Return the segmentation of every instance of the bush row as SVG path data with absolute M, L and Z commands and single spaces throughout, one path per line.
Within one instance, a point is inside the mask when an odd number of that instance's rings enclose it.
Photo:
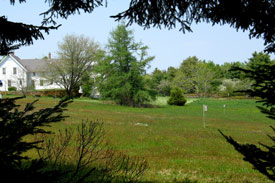
M 58 98 L 65 97 L 66 95 L 66 91 L 64 90 L 58 89 L 60 90 L 42 90 L 28 91 L 24 94 L 27 96 L 33 96 L 40 97 L 44 96 L 51 97 L 60 97 Z M 2 92 L 3 94 L 18 95 L 22 95 L 22 92 L 20 91 L 16 91 L 12 90 L 7 92 Z M 75 96 L 77 97 L 81 95 L 77 92 L 75 92 L 74 95 Z

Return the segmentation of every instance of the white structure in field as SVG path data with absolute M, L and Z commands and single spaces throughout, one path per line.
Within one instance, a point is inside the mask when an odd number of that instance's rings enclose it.
M 16 87 L 18 91 L 27 87 L 36 89 L 40 90 L 41 89 L 50 89 L 61 88 L 60 86 L 48 80 L 43 77 L 43 72 L 45 72 L 47 67 L 47 62 L 55 61 L 56 60 L 52 59 L 50 53 L 48 59 L 21 59 L 18 57 L 13 54 L 15 53 L 11 53 L 11 54 L 3 57 L 0 62 L 0 79 L 2 82 L 2 86 L 0 86 L 0 91 L 8 91 L 9 86 L 10 87 Z

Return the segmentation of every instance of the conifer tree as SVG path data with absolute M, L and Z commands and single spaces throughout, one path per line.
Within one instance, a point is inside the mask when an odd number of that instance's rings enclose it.
M 121 105 L 127 105 L 136 107 L 141 105 L 145 102 L 150 100 L 154 98 L 154 97 L 151 91 L 145 88 L 145 81 L 143 77 L 146 72 L 146 68 L 150 61 L 154 59 L 154 57 L 147 56 L 147 51 L 148 47 L 143 45 L 142 43 L 136 43 L 134 40 L 133 33 L 131 30 L 127 30 L 125 24 L 119 24 L 115 30 L 110 33 L 111 35 L 109 42 L 107 46 L 107 55 L 105 59 L 98 64 L 96 69 L 100 75 L 98 78 L 99 82 L 98 88 L 102 97 L 114 100 Z

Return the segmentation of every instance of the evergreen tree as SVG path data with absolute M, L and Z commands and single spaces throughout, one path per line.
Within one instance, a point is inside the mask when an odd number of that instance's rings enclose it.
M 183 90 L 180 88 L 174 88 L 171 90 L 171 94 L 167 102 L 170 105 L 176 105 L 181 106 L 185 105 L 185 104 L 187 101 L 184 96 L 183 94 Z
M 115 30 L 110 33 L 111 35 L 109 42 L 107 46 L 107 54 L 106 58 L 97 65 L 97 70 L 101 76 L 98 77 L 99 83 L 98 87 L 100 92 L 101 97 L 114 100 L 121 105 L 140 106 L 145 102 L 150 100 L 154 98 L 153 92 L 145 88 L 145 83 L 144 76 L 146 72 L 145 70 L 149 63 L 149 62 L 155 58 L 147 56 L 147 51 L 148 47 L 134 41 L 133 33 L 131 30 L 127 30 L 125 24 L 119 24 Z
M 38 140 L 30 141 L 25 141 L 23 138 L 29 135 L 51 133 L 42 127 L 48 126 L 52 123 L 62 121 L 66 116 L 63 115 L 64 108 L 68 105 L 69 101 L 67 100 L 62 100 L 59 104 L 52 108 L 45 108 L 33 113 L 35 101 L 26 105 L 23 110 L 19 110 L 20 106 L 16 104 L 16 101 L 21 98 L 13 98 L 11 99 L 4 99 L 0 100 L 0 165 L 1 179 L 11 182 L 17 182 L 18 179 L 23 182 L 54 182 L 57 178 L 59 173 L 53 170 L 50 171 L 44 170 L 46 162 L 42 159 L 33 159 L 30 161 L 25 161 L 31 159 L 23 153 L 38 147 L 38 144 L 42 142 Z

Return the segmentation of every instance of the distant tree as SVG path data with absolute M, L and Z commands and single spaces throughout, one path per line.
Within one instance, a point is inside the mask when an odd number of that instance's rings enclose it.
M 140 106 L 145 102 L 150 100 L 154 98 L 151 91 L 145 88 L 145 83 L 144 76 L 146 72 L 145 69 L 148 65 L 150 61 L 155 58 L 147 56 L 147 51 L 148 47 L 134 41 L 133 33 L 131 30 L 127 30 L 125 24 L 119 24 L 116 29 L 111 32 L 111 36 L 107 45 L 107 50 L 106 57 L 103 61 L 99 62 L 97 66 L 97 70 L 99 73 L 98 81 L 99 80 L 98 88 L 100 92 L 101 97 L 111 99 L 116 101 L 119 105 Z
M 162 80 L 166 79 L 166 75 L 165 71 L 162 71 L 157 68 L 154 68 L 156 69 L 152 72 L 151 76 L 152 74 L 152 79 L 154 84 L 159 85 L 161 81 Z
M 196 93 L 198 94 L 199 92 L 199 87 L 197 82 L 195 81 L 196 73 L 198 73 L 198 64 L 199 60 L 198 58 L 194 56 L 195 57 L 189 57 L 182 62 L 180 67 L 177 71 L 176 75 L 173 81 L 173 84 L 174 86 L 182 88 L 184 92 L 191 93 L 195 92 Z
M 93 90 L 95 87 L 95 81 L 94 83 L 95 76 L 91 75 L 91 71 L 90 70 L 85 72 L 84 72 L 81 77 L 80 81 L 80 85 L 82 89 L 83 94 L 82 95 L 86 97 L 91 97 Z
M 176 105 L 181 106 L 185 105 L 186 101 L 187 101 L 184 96 L 183 94 L 183 90 L 180 88 L 173 88 L 170 93 L 171 93 L 169 98 L 167 102 L 170 105 Z
M 81 36 L 73 35 L 68 35 L 63 38 L 63 40 L 58 46 L 59 49 L 57 53 L 58 55 L 58 60 L 49 60 L 48 65 L 47 72 L 45 73 L 45 77 L 50 80 L 59 85 L 65 88 L 66 92 L 69 97 L 73 97 L 73 93 L 78 91 L 81 84 L 81 78 L 85 72 L 91 73 L 93 66 L 99 58 L 101 52 L 99 45 L 89 38 L 82 35 Z
M 221 66 L 218 64 L 216 64 L 212 61 L 207 61 L 209 62 L 205 62 L 203 63 L 207 65 L 207 69 L 211 70 L 212 72 L 212 78 L 210 82 L 210 83 L 207 84 L 208 88 L 208 91 L 206 92 L 213 94 L 217 93 L 219 85 L 220 86 L 222 82 L 222 77 Z
M 158 93 L 162 96 L 170 96 L 171 86 L 171 82 L 169 82 L 166 78 L 165 80 L 161 80 L 159 85 L 157 87 Z
M 167 69 L 167 78 L 169 82 L 173 82 L 172 81 L 176 75 L 177 69 L 171 66 Z
M 243 72 L 237 70 L 231 71 L 232 68 L 236 67 L 245 68 L 247 64 L 239 62 L 237 61 L 238 62 L 234 62 L 228 63 L 230 62 L 226 62 L 222 65 L 221 66 L 221 77 L 225 79 L 243 79 L 244 77 L 244 76 Z
M 171 88 L 171 82 L 168 81 L 168 75 L 166 71 L 164 70 L 162 70 L 162 71 L 157 68 L 151 73 L 150 78 L 151 76 L 150 87 L 151 89 L 156 91 L 159 94 L 157 95 L 165 96 L 169 96 L 169 95 Z
M 211 82 L 212 82 L 215 76 L 215 73 L 207 63 L 199 60 L 197 57 L 189 57 L 183 61 L 180 67 L 177 72 L 173 82 L 175 86 L 183 88 L 184 91 L 190 93 L 195 92 L 198 96 L 200 92 L 201 93 L 207 94 L 211 86 Z
M 214 78 L 216 74 L 212 67 L 211 69 L 211 64 L 204 62 L 200 62 L 198 66 L 199 67 L 198 72 L 199 73 L 198 76 L 197 82 L 201 83 L 200 91 L 204 93 L 204 96 L 206 96 L 209 92 L 211 88 L 211 84 L 214 79 Z
M 218 93 L 223 96 L 227 97 L 228 96 L 244 95 L 247 93 L 241 92 L 237 92 L 240 91 L 251 89 L 252 81 L 248 79 L 238 80 L 240 79 L 223 79 L 221 85 L 217 88 L 219 89 Z

